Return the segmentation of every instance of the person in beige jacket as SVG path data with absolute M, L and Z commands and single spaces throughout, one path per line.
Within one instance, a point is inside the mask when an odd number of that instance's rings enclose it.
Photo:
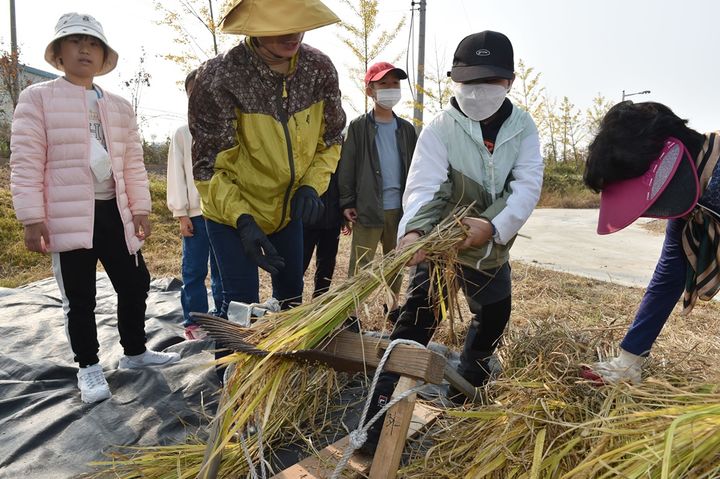
M 185 335 L 188 340 L 201 339 L 206 335 L 192 319 L 189 313 L 194 312 L 205 313 L 209 311 L 209 306 L 205 282 L 208 272 L 208 261 L 210 265 L 211 287 L 215 311 L 221 310 L 223 300 L 221 283 L 215 256 L 209 242 L 205 222 L 201 210 L 200 197 L 193 179 L 191 149 L 193 140 L 187 123 L 178 128 L 173 135 L 169 146 L 167 170 L 167 204 L 174 217 L 178 219 L 183 242 L 181 271 L 183 284 L 181 292 L 181 301 L 184 319 Z M 197 70 L 193 70 L 186 76 L 185 89 L 189 98 L 193 87 Z

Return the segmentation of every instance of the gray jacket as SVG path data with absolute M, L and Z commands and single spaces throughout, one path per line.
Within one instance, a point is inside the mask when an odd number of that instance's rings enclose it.
M 342 149 L 337 171 L 340 196 L 340 209 L 356 208 L 358 216 L 358 221 L 361 225 L 369 227 L 384 227 L 383 186 L 379 156 L 375 141 L 377 126 L 372 113 L 367 113 L 356 118 L 350 122 Z M 410 122 L 395 116 L 398 126 L 396 132 L 397 144 L 402 165 L 402 186 L 403 190 L 417 139 L 416 131 Z

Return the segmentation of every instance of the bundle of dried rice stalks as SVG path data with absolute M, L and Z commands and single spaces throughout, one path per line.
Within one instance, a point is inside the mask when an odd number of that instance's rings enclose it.
M 211 458 L 222 458 L 218 477 L 242 477 L 256 465 L 262 462 L 262 448 L 271 449 L 282 441 L 282 432 L 308 422 L 324 410 L 329 399 L 339 387 L 335 373 L 326 367 L 304 365 L 282 357 L 280 353 L 315 348 L 341 328 L 350 313 L 378 288 L 387 286 L 420 248 L 428 253 L 428 260 L 438 264 L 438 282 L 446 281 L 445 274 L 452 278 L 454 268 L 446 266 L 454 261 L 456 253 L 455 245 L 466 236 L 460 221 L 470 209 L 463 209 L 444 221 L 429 234 L 410 246 L 380 258 L 349 280 L 314 300 L 287 311 L 263 316 L 252 328 L 245 329 L 229 323 L 223 334 L 223 344 L 250 352 L 265 351 L 265 355 L 236 353 L 221 359 L 219 363 L 232 367 L 232 374 L 225 384 L 221 403 L 214 420 L 219 430 Z M 196 477 L 200 473 L 205 446 L 201 444 L 188 444 L 179 446 L 162 446 L 129 450 L 136 455 L 114 455 L 114 460 L 99 464 L 115 477 L 172 478 Z M 453 307 L 446 297 L 441 306 L 445 315 Z M 248 449 L 243 451 L 243 441 Z
M 590 352 L 585 347 L 588 337 L 551 322 L 535 325 L 510 335 L 503 353 L 504 377 L 487 387 L 488 405 L 473 409 L 451 411 L 431 437 L 435 443 L 426 453 L 401 471 L 400 477 L 409 478 L 676 478 L 720 478 L 720 389 L 716 385 L 690 384 L 678 374 L 666 371 L 662 380 L 649 380 L 635 387 L 624 385 L 596 388 L 578 379 L 577 365 L 590 359 Z

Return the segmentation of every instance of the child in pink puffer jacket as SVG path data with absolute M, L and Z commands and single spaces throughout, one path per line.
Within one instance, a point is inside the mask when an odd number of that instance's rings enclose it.
M 65 75 L 60 78 L 28 87 L 20 95 L 13 119 L 11 141 L 11 188 L 16 216 L 25 228 L 25 246 L 31 251 L 52 254 L 53 269 L 63 300 L 66 328 L 75 361 L 79 363 L 78 381 L 82 402 L 93 403 L 109 398 L 111 393 L 98 358 L 99 347 L 95 319 L 95 281 L 97 261 L 102 263 L 118 296 L 118 328 L 125 355 L 120 360 L 120 368 L 135 368 L 168 364 L 179 360 L 179 354 L 152 351 L 145 348 L 144 320 L 150 277 L 140 250 L 143 241 L 150 233 L 151 197 L 134 113 L 129 102 L 93 84 L 94 76 L 109 73 L 116 65 L 119 56 L 107 43 L 102 27 L 92 16 L 69 12 L 60 18 L 53 39 L 46 48 L 45 59 Z

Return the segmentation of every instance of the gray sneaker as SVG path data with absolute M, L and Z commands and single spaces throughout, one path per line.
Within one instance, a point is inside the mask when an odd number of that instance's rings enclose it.
M 178 353 L 170 352 L 158 352 L 147 349 L 145 352 L 139 355 L 130 356 L 124 355 L 119 362 L 119 368 L 124 369 L 132 369 L 162 366 L 174 363 L 180 360 L 180 356 Z
M 98 364 L 80 368 L 77 374 L 78 382 L 78 386 L 81 392 L 81 400 L 86 403 L 93 403 L 102 401 L 111 397 L 111 393 L 102 369 L 102 365 Z

